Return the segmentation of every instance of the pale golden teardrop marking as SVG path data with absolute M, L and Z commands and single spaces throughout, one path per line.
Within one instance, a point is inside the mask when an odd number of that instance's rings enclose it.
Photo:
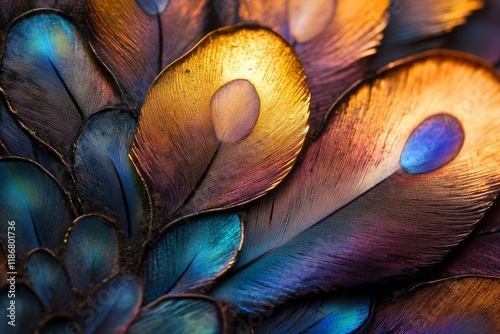
M 310 41 L 322 32 L 328 25 L 332 19 L 335 11 L 335 0 L 289 0 L 288 13 L 288 18 L 290 33 L 296 43 L 302 43 Z
M 226 84 L 217 90 L 217 92 L 213 95 L 211 103 L 212 118 L 216 135 L 221 142 L 230 143 L 235 143 L 243 139 L 250 134 L 254 127 L 258 118 L 260 110 L 260 99 L 252 83 L 247 80 L 241 79 L 237 79 Z

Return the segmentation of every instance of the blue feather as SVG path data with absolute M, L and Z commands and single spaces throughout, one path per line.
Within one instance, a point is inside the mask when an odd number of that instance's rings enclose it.
M 222 312 L 219 305 L 214 301 L 202 296 L 191 296 L 187 295 L 174 297 L 166 296 L 142 308 L 137 318 L 127 332 L 129 334 L 145 334 L 164 333 L 175 334 L 192 333 L 213 334 L 222 333 L 225 326 L 223 321 Z
M 128 155 L 130 151 L 137 125 L 136 120 L 126 112 L 118 110 L 106 110 L 95 115 L 89 119 L 76 143 L 74 173 L 81 199 L 89 212 L 107 215 L 117 220 L 119 226 L 128 238 L 138 238 L 141 228 L 149 228 L 151 216 L 150 212 L 149 197 L 143 182 Z
M 65 235 L 72 221 L 73 212 L 70 200 L 55 179 L 34 162 L 28 160 L 13 158 L 0 158 L 0 165 L 0 219 L 0 239 L 6 246 L 8 242 L 8 232 L 14 232 L 16 239 L 16 256 L 20 259 L 24 259 L 28 252 L 41 246 L 54 249 L 61 245 Z
M 13 112 L 5 99 L 3 91 L 0 88 L 0 148 L 4 148 L 6 156 L 16 156 L 30 159 L 36 161 L 49 171 L 61 183 L 68 182 L 67 177 L 68 169 L 57 155 L 44 146 L 36 140 L 18 124 L 14 117 Z
M 24 271 L 24 276 L 29 280 L 34 291 L 40 299 L 46 310 L 52 313 L 66 313 L 73 309 L 76 303 L 76 297 L 70 285 L 67 273 L 62 264 L 57 260 L 53 254 L 43 249 L 38 249 L 30 254 L 27 260 Z
M 248 316 L 248 324 L 252 326 L 255 334 L 266 333 L 280 334 L 297 333 L 316 333 L 320 334 L 325 333 L 351 333 L 357 330 L 366 323 L 370 315 L 372 307 L 372 301 L 369 296 L 358 292 L 350 292 L 332 295 L 318 296 L 309 299 L 297 300 L 290 303 L 278 310 L 271 310 L 265 314 L 256 314 Z
M 98 216 L 84 216 L 77 219 L 68 236 L 67 240 L 67 244 L 64 255 L 64 260 L 72 286 L 84 294 L 87 294 L 95 286 L 101 284 L 104 280 L 117 273 L 118 269 L 118 240 L 115 229 L 105 218 Z
M 107 106 L 121 104 L 119 94 L 104 67 L 100 64 L 83 37 L 71 23 L 56 12 L 44 11 L 36 11 L 25 15 L 15 21 L 7 36 L 0 71 L 0 83 L 4 89 L 6 97 L 20 120 L 42 140 L 68 159 L 74 142 L 81 127 L 90 115 Z
M 145 282 L 145 303 L 150 302 L 165 294 L 170 294 L 192 292 L 203 292 L 213 285 L 216 279 L 232 265 L 241 246 L 242 236 L 242 228 L 239 215 L 231 213 L 220 213 L 189 219 L 166 230 L 157 243 L 147 252 L 143 265 L 143 278 Z
M 139 311 L 142 298 L 142 288 L 140 283 L 133 277 L 126 275 L 118 275 L 105 282 L 81 303 L 76 310 L 78 324 L 82 329 L 82 333 L 124 333 L 136 316 Z
M 20 127 L 15 120 L 5 98 L 3 92 L 0 88 L 0 141 L 10 154 L 20 156 L 27 158 L 34 159 L 34 155 L 32 143 L 28 136 Z

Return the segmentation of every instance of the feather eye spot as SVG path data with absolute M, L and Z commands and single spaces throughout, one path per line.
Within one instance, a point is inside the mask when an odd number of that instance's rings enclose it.
M 448 114 L 442 113 L 431 116 L 423 121 L 412 133 L 408 139 L 402 152 L 400 159 L 400 164 L 404 171 L 410 174 L 421 174 L 433 171 L 440 168 L 455 158 L 458 154 L 464 142 L 464 131 L 459 121 L 454 117 Z
M 169 4 L 171 0 L 136 0 L 137 3 L 142 10 L 150 16 L 154 17 L 159 15 L 163 13 Z
M 288 11 L 288 19 L 290 32 L 294 40 L 298 43 L 304 43 L 313 39 L 326 29 L 334 16 L 335 8 L 335 0 L 315 0 L 306 2 L 301 0 L 290 0 Z
M 254 128 L 260 113 L 260 100 L 254 86 L 250 81 L 243 79 L 237 79 L 226 84 L 219 88 L 212 98 L 211 103 L 212 118 L 216 135 L 221 142 L 228 143 L 236 143 L 248 136 Z

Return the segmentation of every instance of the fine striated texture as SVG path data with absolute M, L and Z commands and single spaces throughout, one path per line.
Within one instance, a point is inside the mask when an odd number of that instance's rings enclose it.
M 73 18 L 80 18 L 84 15 L 86 0 L 8 0 L 2 0 L 2 9 L 0 12 L 0 33 L 7 28 L 9 24 L 13 22 L 15 18 L 29 11 L 36 9 L 44 9 L 51 8 L 60 10 Z
M 248 312 L 264 308 L 280 296 L 284 299 L 306 294 L 313 290 L 326 290 L 341 286 L 351 286 L 377 282 L 388 278 L 408 275 L 425 266 L 442 260 L 450 250 L 467 236 L 500 190 L 500 177 L 498 173 L 500 142 L 497 138 L 500 119 L 489 117 L 500 108 L 500 81 L 495 73 L 480 63 L 454 54 L 429 54 L 382 73 L 379 77 L 360 86 L 336 106 L 332 119 L 322 136 L 308 147 L 303 158 L 286 180 L 273 192 L 251 205 L 248 214 L 243 248 L 234 270 L 225 281 L 215 288 L 213 295 L 234 303 Z M 455 158 L 440 168 L 417 175 L 406 173 L 400 165 L 401 154 L 414 130 L 426 120 L 444 113 L 451 115 L 459 121 L 465 134 L 464 142 Z M 445 147 L 455 150 L 453 145 Z
M 203 37 L 207 16 L 207 0 L 185 0 L 155 1 L 157 7 L 156 14 L 152 8 L 153 3 L 149 1 L 124 0 L 120 1 L 98 0 L 87 0 L 87 7 L 90 27 L 93 38 L 91 42 L 92 46 L 103 62 L 110 68 L 128 101 L 130 108 L 139 109 L 142 104 L 147 90 L 157 75 L 163 68 L 182 55 Z
M 243 239 L 242 224 L 238 215 L 230 213 L 223 213 L 194 218 L 175 224 L 166 230 L 155 245 L 148 250 L 141 270 L 145 284 L 145 290 L 144 303 L 148 303 L 166 294 L 191 293 L 204 293 L 214 284 L 216 278 L 222 275 L 235 261 Z
M 451 256 L 438 273 L 438 277 L 444 277 L 475 274 L 476 275 L 483 275 L 500 277 L 500 259 L 497 257 L 500 252 L 500 231 L 489 234 L 473 235 L 455 252 Z
M 42 166 L 61 183 L 70 182 L 67 175 L 68 171 L 67 167 L 58 155 L 49 148 L 39 142 L 25 129 L 17 122 L 11 107 L 5 99 L 3 90 L 0 87 L 0 156 L 14 156 L 21 157 L 36 161 Z
M 129 156 L 137 125 L 137 121 L 126 111 L 110 109 L 93 115 L 85 125 L 77 141 L 74 156 L 74 173 L 76 184 L 86 211 L 90 213 L 99 213 L 110 217 L 116 221 L 118 225 L 128 238 L 139 239 L 141 229 L 146 231 L 150 229 L 151 223 L 151 208 L 149 196 L 143 180 L 136 169 Z
M 72 290 L 66 270 L 63 266 L 52 253 L 44 249 L 38 249 L 28 255 L 24 269 L 24 277 L 30 282 L 34 292 L 41 301 L 46 311 L 53 313 L 70 313 L 76 303 L 76 295 Z
M 73 210 L 69 199 L 55 179 L 51 176 L 37 163 L 27 160 L 16 158 L 0 158 L 0 202 L 2 206 L 0 213 L 0 240 L 7 246 L 9 226 L 13 226 L 16 237 L 16 255 L 18 263 L 21 263 L 30 250 L 43 246 L 52 249 L 59 247 L 62 243 L 73 218 Z
M 137 315 L 139 311 L 142 298 L 142 286 L 136 279 L 131 276 L 119 274 L 105 282 L 91 293 L 76 309 L 77 323 L 81 328 L 83 333 L 93 333 L 97 334 L 116 333 L 124 333 Z
M 474 11 L 483 7 L 483 0 L 422 0 L 418 1 L 410 0 L 393 0 L 388 10 L 390 15 L 389 23 L 383 32 L 384 37 L 375 57 L 371 62 L 371 68 L 377 69 L 391 62 L 427 49 L 442 47 L 444 41 L 431 41 L 430 38 L 440 36 L 444 33 L 448 33 L 456 27 L 465 23 L 467 17 Z
M 230 207 L 247 202 L 264 194 L 275 186 L 289 172 L 303 144 L 307 129 L 309 97 L 304 71 L 292 48 L 279 36 L 267 29 L 256 27 L 238 27 L 217 30 L 206 37 L 190 52 L 167 68 L 156 80 L 149 91 L 139 117 L 139 123 L 135 146 L 133 150 L 140 165 L 150 180 L 155 191 L 159 193 L 166 207 L 167 216 L 189 214 L 201 211 Z M 248 81 L 255 90 L 260 102 L 260 111 L 254 127 L 245 137 L 228 125 L 224 126 L 239 140 L 235 143 L 220 141 L 214 128 L 212 104 L 214 96 L 220 89 L 229 83 L 232 91 L 236 79 Z
M 340 334 L 354 333 L 361 327 L 366 324 L 371 312 L 372 306 L 372 301 L 369 296 L 361 293 L 351 292 L 348 293 L 324 296 L 303 300 L 299 300 L 289 303 L 284 307 L 275 312 L 261 323 L 253 325 L 255 334 L 265 334 L 269 333 L 278 334 L 300 333 L 315 334 L 333 333 Z
M 448 39 L 445 47 L 462 51 L 474 54 L 489 62 L 500 70 L 500 22 L 498 18 L 500 14 L 500 0 L 486 0 L 484 4 L 484 8 L 467 19 L 467 24 L 461 26 L 454 30 Z
M 16 121 L 12 110 L 5 99 L 4 92 L 0 88 L 0 146 L 4 149 L 6 153 L 5 155 L 14 155 L 31 159 L 35 159 L 35 150 L 32 142 L 28 135 Z
M 370 329 L 370 333 L 441 333 L 445 334 L 464 333 L 487 334 L 500 332 L 500 306 L 498 302 L 500 298 L 500 278 L 492 278 L 470 277 L 443 280 L 435 283 L 424 284 L 396 299 L 376 306 L 374 313 L 374 322 Z
M 391 15 L 390 22 L 384 32 L 384 43 L 397 44 L 406 44 L 441 34 L 452 30 L 453 28 L 466 22 L 466 18 L 474 11 L 483 7 L 483 0 L 444 0 L 438 1 L 426 0 L 422 1 L 400 0 L 393 3 L 389 8 Z
M 64 263 L 67 270 L 72 286 L 83 294 L 88 294 L 94 287 L 99 285 L 105 280 L 118 273 L 118 240 L 114 226 L 108 220 L 103 217 L 94 215 L 80 217 L 75 221 L 67 237 L 66 246 L 64 254 Z
M 203 296 L 189 295 L 181 296 L 166 296 L 142 308 L 135 321 L 126 333 L 133 334 L 145 334 L 164 333 L 181 334 L 185 333 L 216 334 L 225 334 L 227 327 L 220 305 L 214 301 Z
M 294 47 L 299 56 L 307 74 L 307 80 L 312 94 L 311 105 L 311 124 L 315 127 L 321 123 L 324 116 L 332 105 L 349 87 L 362 78 L 367 68 L 367 56 L 373 55 L 382 37 L 381 33 L 387 22 L 386 11 L 389 5 L 389 0 L 374 1 L 370 0 L 355 1 L 349 0 L 316 0 L 312 1 L 298 0 L 240 0 L 238 10 L 239 22 L 256 23 L 269 27 L 283 35 Z M 322 15 L 313 17 L 307 15 L 309 11 L 320 10 Z
M 21 122 L 29 128 L 35 136 L 50 145 L 69 161 L 72 146 L 82 126 L 93 113 L 105 107 L 119 104 L 120 100 L 107 72 L 97 60 L 81 35 L 71 23 L 58 14 L 48 11 L 39 11 L 24 16 L 14 24 L 8 34 L 0 70 L 0 83 L 4 89 L 6 97 Z

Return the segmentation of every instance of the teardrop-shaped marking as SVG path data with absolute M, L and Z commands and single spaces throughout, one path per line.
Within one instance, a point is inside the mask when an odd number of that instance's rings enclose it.
M 136 0 L 137 3 L 142 10 L 150 16 L 154 17 L 159 15 L 163 13 L 170 2 L 170 0 Z
M 400 160 L 400 164 L 404 171 L 410 174 L 421 174 L 433 171 L 443 166 L 455 158 L 459 152 L 464 142 L 464 131 L 459 121 L 453 116 L 446 114 L 437 114 L 426 119 L 415 129 L 408 139 L 402 152 Z
M 308 42 L 317 36 L 326 28 L 333 18 L 335 10 L 335 0 L 313 0 L 309 1 L 299 0 L 289 0 L 288 13 L 288 18 L 290 33 L 296 43 L 302 43 Z
M 211 103 L 212 118 L 216 135 L 221 142 L 228 143 L 235 143 L 243 139 L 249 135 L 255 126 L 260 112 L 260 99 L 252 83 L 244 79 L 237 79 L 226 84 L 219 88 L 212 98 Z

